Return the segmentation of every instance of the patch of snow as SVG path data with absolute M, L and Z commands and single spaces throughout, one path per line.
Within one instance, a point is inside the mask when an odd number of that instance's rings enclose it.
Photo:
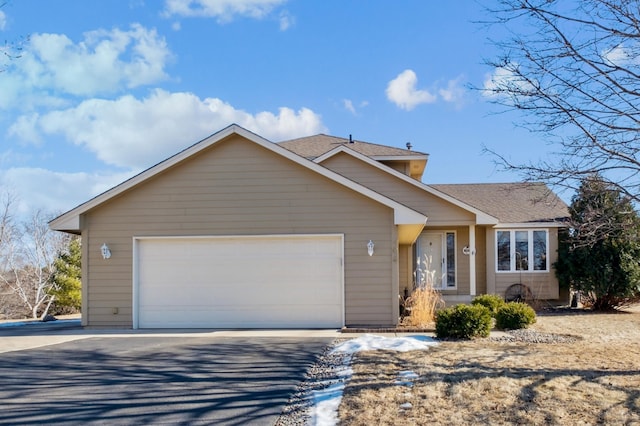
M 335 426 L 338 422 L 338 410 L 346 382 L 353 376 L 353 371 L 350 366 L 353 354 L 361 351 L 380 350 L 388 350 L 402 352 L 417 350 L 427 350 L 439 343 L 432 338 L 418 335 L 403 337 L 386 337 L 368 334 L 344 342 L 335 347 L 330 353 L 335 354 L 344 354 L 343 363 L 336 372 L 338 380 L 328 381 L 327 386 L 321 390 L 312 392 L 313 405 L 311 409 L 311 424 L 317 426 Z M 419 377 L 416 373 L 409 371 L 403 371 L 398 375 L 408 381 Z M 409 409 L 413 406 L 408 402 L 401 405 L 401 409 Z
M 408 386 L 409 387 L 413 386 L 413 380 L 420 378 L 418 374 L 412 371 L 403 371 L 398 374 L 398 378 L 395 382 L 396 385 L 404 386 Z
M 313 400 L 313 404 L 311 416 L 311 424 L 318 426 L 332 426 L 338 424 L 338 409 L 341 402 L 345 384 L 354 373 L 350 366 L 352 355 L 344 356 L 343 363 L 334 374 L 339 377 L 338 381 L 328 381 L 328 386 L 320 390 L 313 391 L 312 396 Z
M 25 321 L 14 321 L 0 322 L 0 327 L 7 327 L 28 326 L 32 326 L 44 324 L 68 324 L 70 325 L 75 324 L 80 325 L 82 320 L 76 319 L 62 319 L 64 320 L 59 320 L 44 322 L 39 320 Z
M 26 322 L 14 321 L 16 322 L 11 321 L 13 322 L 8 322 L 0 323 L 0 327 L 13 327 L 29 325 L 30 323 L 31 322 Z
M 337 346 L 332 352 L 354 353 L 362 351 L 377 350 L 391 350 L 401 352 L 405 352 L 415 350 L 426 350 L 439 343 L 432 338 L 427 336 L 388 337 L 367 334 L 361 337 L 349 340 Z

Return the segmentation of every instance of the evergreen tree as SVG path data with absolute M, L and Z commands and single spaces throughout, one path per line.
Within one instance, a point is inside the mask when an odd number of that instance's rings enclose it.
M 640 301 L 640 219 L 628 197 L 624 197 L 618 189 L 614 188 L 596 174 L 583 180 L 570 206 L 571 222 L 569 230 L 564 234 L 559 247 L 559 259 L 555 266 L 557 275 L 561 283 L 581 292 L 592 305 L 594 309 L 603 310 L 611 309 Z
M 81 306 L 81 242 L 80 238 L 74 238 L 70 240 L 67 250 L 59 253 L 54 262 L 55 271 L 52 277 L 53 285 L 49 293 L 55 296 L 55 302 L 56 310 L 65 312 L 72 311 L 78 311 Z

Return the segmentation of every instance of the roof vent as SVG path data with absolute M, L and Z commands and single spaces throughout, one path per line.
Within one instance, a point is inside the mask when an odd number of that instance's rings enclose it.
M 412 144 L 409 142 L 407 142 L 406 145 L 407 150 L 411 150 L 412 148 Z
M 349 138 L 349 142 L 350 144 L 354 143 L 353 138 L 352 140 L 352 136 L 350 133 Z

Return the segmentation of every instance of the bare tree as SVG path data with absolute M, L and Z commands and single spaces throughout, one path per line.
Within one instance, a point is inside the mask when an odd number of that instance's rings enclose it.
M 68 236 L 50 230 L 47 223 L 47 218 L 43 212 L 38 210 L 25 223 L 17 224 L 12 214 L 12 210 L 15 203 L 15 197 L 5 193 L 0 210 L 0 284 L 17 300 L 27 309 L 32 318 L 45 317 L 54 298 L 48 290 L 53 284 L 51 278 L 54 271 L 53 263 L 58 252 L 67 244 Z M 4 293 L 2 298 L 6 303 L 10 303 L 10 298 Z
M 486 62 L 496 70 L 483 89 L 495 103 L 521 112 L 523 119 L 518 124 L 534 132 L 539 132 L 554 154 L 547 158 L 537 159 L 524 164 L 516 164 L 507 159 L 507 154 L 491 151 L 504 168 L 521 172 L 526 181 L 543 181 L 557 187 L 578 188 L 583 179 L 597 174 L 611 187 L 635 202 L 640 201 L 640 7 L 636 0 L 498 0 L 498 5 L 487 9 L 492 17 L 491 24 L 507 30 L 508 38 L 493 42 L 500 48 L 501 56 Z
M 9 63 L 15 59 L 20 58 L 22 54 L 24 44 L 28 42 L 29 38 L 27 37 L 22 37 L 18 39 L 11 41 L 5 40 L 4 43 L 0 44 L 0 59 L 2 59 L 0 62 L 0 72 L 5 71 L 9 65 Z M 4 8 L 8 2 L 0 1 L 0 9 Z

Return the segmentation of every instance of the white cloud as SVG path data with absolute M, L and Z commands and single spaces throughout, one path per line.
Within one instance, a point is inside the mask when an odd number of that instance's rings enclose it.
M 38 129 L 38 125 L 40 116 L 37 112 L 33 114 L 20 116 L 10 128 L 8 132 L 8 136 L 18 136 L 21 140 L 30 144 L 38 145 L 42 142 L 42 138 Z
M 1 9 L 0 11 L 0 31 L 4 31 L 6 27 L 6 15 Z
M 446 88 L 442 88 L 438 90 L 438 93 L 442 99 L 446 102 L 455 104 L 459 106 L 463 103 L 465 93 L 465 89 L 460 85 L 461 77 L 448 81 Z
M 289 29 L 291 26 L 295 24 L 295 17 L 292 16 L 289 12 L 285 11 L 284 11 L 280 13 L 279 20 L 279 26 L 281 31 L 285 31 Z
M 39 168 L 11 168 L 4 170 L 0 170 L 0 182 L 4 185 L 11 188 L 12 193 L 18 194 L 17 207 L 17 215 L 25 216 L 38 209 L 42 209 L 47 212 L 54 213 L 64 212 L 101 193 L 130 177 L 133 172 L 107 174 L 95 173 L 61 173 Z
M 352 101 L 348 99 L 343 99 L 343 106 L 350 112 L 355 115 L 356 114 L 356 110 L 354 106 Z
M 166 0 L 164 13 L 166 17 L 175 15 L 189 17 L 215 17 L 219 23 L 224 23 L 232 21 L 236 16 L 247 17 L 255 19 L 262 19 L 269 15 L 275 7 L 286 2 L 288 0 Z
M 496 67 L 493 74 L 487 75 L 484 82 L 482 94 L 486 97 L 493 98 L 501 96 L 501 93 L 505 90 L 511 93 L 517 92 L 523 94 L 533 89 L 533 86 L 527 81 L 517 75 L 515 71 L 518 67 L 518 63 L 511 63 L 504 67 Z
M 389 82 L 386 90 L 387 98 L 399 107 L 408 111 L 412 110 L 418 105 L 426 103 L 432 103 L 437 100 L 437 96 L 425 90 L 417 89 L 417 76 L 413 70 L 407 69 L 401 73 L 394 79 Z
M 603 52 L 602 56 L 605 61 L 612 65 L 623 63 L 628 59 L 628 53 L 622 45 L 619 45 Z
M 638 53 L 637 44 L 635 49 L 620 44 L 610 49 L 603 51 L 601 55 L 604 61 L 613 66 L 626 67 L 632 65 L 636 66 L 640 64 L 640 56 Z
M 343 99 L 342 102 L 343 107 L 348 111 L 354 115 L 358 115 L 358 109 L 366 107 L 369 103 L 366 101 L 361 101 L 358 105 L 354 105 L 353 101 L 349 99 Z
M 269 139 L 277 141 L 326 131 L 318 114 L 306 108 L 295 111 L 289 108 L 280 108 L 277 114 L 270 112 L 260 112 L 254 115 L 238 109 L 216 98 L 201 99 L 192 93 L 171 93 L 158 89 L 142 100 L 129 95 L 115 100 L 92 99 L 82 102 L 76 107 L 39 115 L 26 115 L 19 118 L 10 128 L 10 134 L 25 140 L 40 138 L 44 135 L 61 134 L 68 140 L 95 153 L 98 158 L 108 164 L 135 169 L 147 167 L 169 156 L 191 144 L 232 123 L 236 123 Z
M 68 94 L 83 96 L 116 92 L 120 90 L 151 84 L 168 78 L 164 68 L 171 56 L 164 39 L 153 29 L 147 29 L 138 24 L 132 24 L 128 30 L 114 29 L 110 31 L 100 30 L 85 33 L 82 41 L 75 43 L 64 34 L 33 34 L 24 49 L 23 56 L 8 69 L 0 82 L 0 108 L 9 108 L 19 103 L 24 107 L 25 101 L 41 105 L 40 99 L 49 100 L 45 103 L 51 103 L 55 94 Z

